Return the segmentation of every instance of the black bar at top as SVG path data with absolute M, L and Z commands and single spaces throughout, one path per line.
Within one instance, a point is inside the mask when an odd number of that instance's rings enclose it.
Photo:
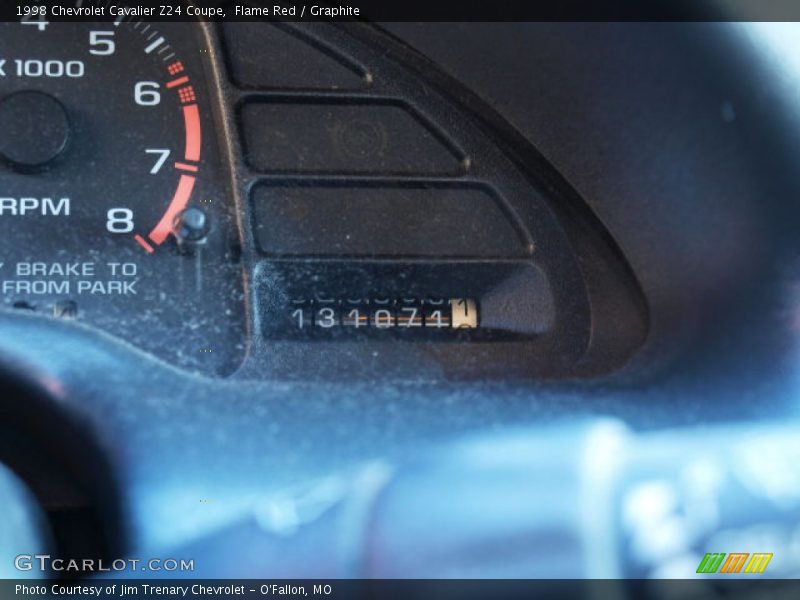
M 44 6 L 48 8 L 48 19 L 52 22 L 66 21 L 111 20 L 110 7 L 126 6 L 145 12 L 133 17 L 149 21 L 184 21 L 196 18 L 212 21 L 240 21 L 252 19 L 236 14 L 236 6 L 253 6 L 270 9 L 269 17 L 281 20 L 328 21 L 344 20 L 438 22 L 482 21 L 499 22 L 532 21 L 564 22 L 568 21 L 619 22 L 754 21 L 800 21 L 800 1 L 796 0 L 459 0 L 341 0 L 337 2 L 301 1 L 235 0 L 231 2 L 218 0 L 85 0 L 80 4 L 83 8 L 104 6 L 103 15 L 92 18 L 85 15 L 54 14 L 54 8 L 75 8 L 76 0 L 12 0 L 0 2 L 0 21 L 18 21 L 27 6 Z M 190 6 L 196 9 L 222 8 L 222 14 L 200 17 L 187 15 Z M 183 7 L 181 14 L 162 14 L 161 6 Z M 293 9 L 292 14 L 274 15 L 274 6 Z M 319 11 L 320 7 L 339 9 L 335 15 Z M 314 14 L 315 6 L 320 14 Z

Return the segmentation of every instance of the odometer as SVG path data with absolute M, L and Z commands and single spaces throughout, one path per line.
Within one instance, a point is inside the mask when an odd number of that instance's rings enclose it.
M 245 342 L 242 282 L 237 259 L 238 238 L 222 172 L 206 82 L 199 25 L 188 23 L 150 23 L 119 18 L 113 21 L 86 23 L 51 23 L 33 18 L 0 25 L 0 290 L 5 307 L 77 319 L 106 330 L 183 367 L 220 374 L 230 373 L 242 360 Z

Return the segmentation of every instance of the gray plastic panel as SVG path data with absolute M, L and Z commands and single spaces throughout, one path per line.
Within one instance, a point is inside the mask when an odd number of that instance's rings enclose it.
M 323 101 L 286 98 L 247 103 L 240 108 L 241 129 L 245 145 L 245 159 L 255 171 L 268 172 L 357 174 L 369 173 L 390 174 L 431 174 L 458 175 L 465 170 L 462 154 L 446 144 L 432 128 L 406 106 L 393 102 L 341 99 Z
M 508 257 L 529 255 L 528 243 L 502 210 L 500 202 L 490 190 L 481 186 L 411 183 L 402 184 L 352 185 L 321 184 L 307 185 L 278 184 L 257 186 L 253 191 L 254 231 L 258 247 L 268 255 L 323 255 L 437 257 Z
M 225 44 L 228 50 L 228 61 L 231 77 L 240 87 L 258 89 L 359 89 L 369 85 L 369 79 L 365 70 L 347 59 L 330 47 L 304 35 L 288 23 L 229 22 L 221 26 Z

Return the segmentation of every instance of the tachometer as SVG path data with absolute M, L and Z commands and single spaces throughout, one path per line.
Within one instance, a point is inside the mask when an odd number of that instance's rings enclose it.
M 118 17 L 115 21 L 84 23 L 48 23 L 45 16 L 0 25 L 0 290 L 5 305 L 62 317 L 79 318 L 187 368 L 225 374 L 237 367 L 244 351 L 243 295 L 233 214 L 223 182 L 203 62 L 206 57 L 196 23 L 150 23 Z

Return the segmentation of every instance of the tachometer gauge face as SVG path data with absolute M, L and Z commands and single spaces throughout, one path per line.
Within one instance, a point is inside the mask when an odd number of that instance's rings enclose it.
M 221 169 L 204 66 L 207 57 L 197 23 L 149 23 L 127 20 L 86 23 L 49 23 L 34 20 L 0 24 L 0 291 L 5 308 L 31 311 L 60 318 L 73 318 L 106 331 L 182 367 L 211 374 L 229 374 L 242 360 L 245 342 L 243 295 L 234 212 Z

